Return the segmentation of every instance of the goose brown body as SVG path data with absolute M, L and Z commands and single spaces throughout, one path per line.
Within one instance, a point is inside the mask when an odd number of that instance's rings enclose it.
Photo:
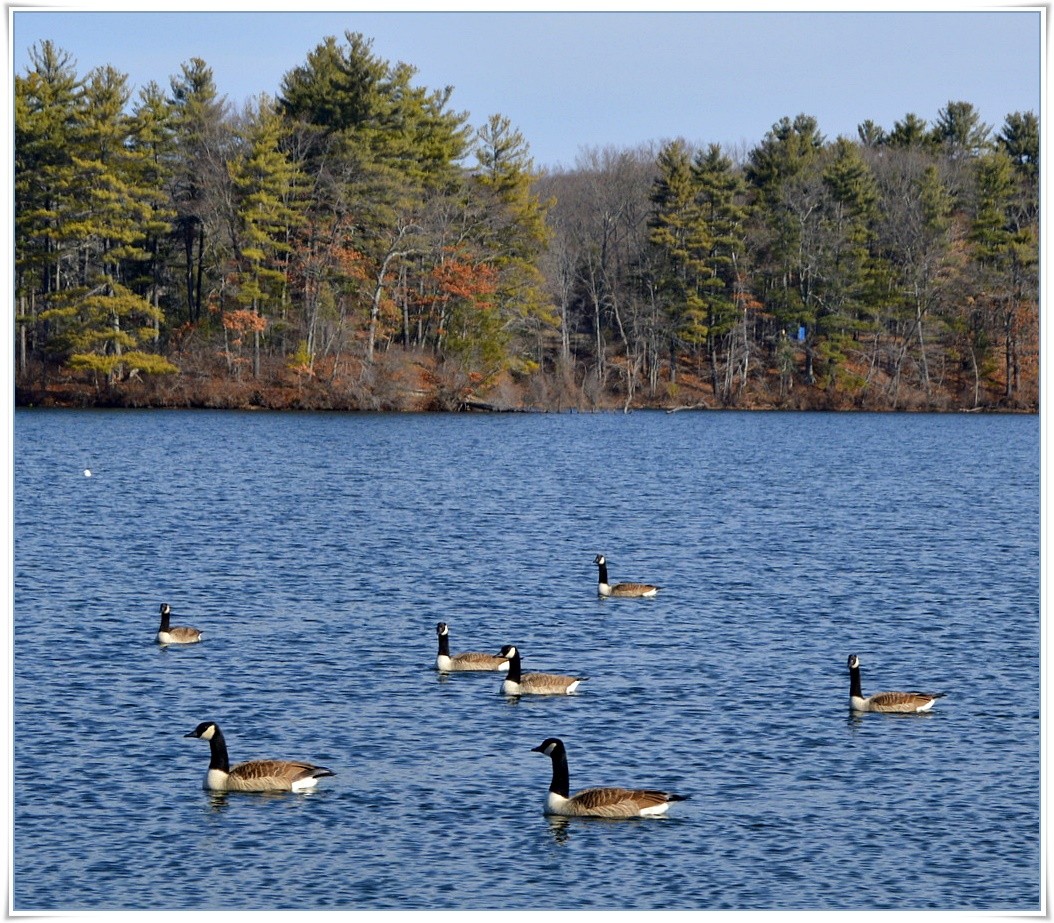
M 161 644 L 186 644 L 200 642 L 203 633 L 198 629 L 186 626 L 170 626 L 171 612 L 170 604 L 164 603 L 160 605 L 161 622 L 156 638 L 157 642 Z
M 436 627 L 438 643 L 438 652 L 436 660 L 437 671 L 445 673 L 450 672 L 483 671 L 492 672 L 509 670 L 509 662 L 501 656 L 478 652 L 466 652 L 453 655 L 449 654 L 449 627 L 445 622 L 439 622 Z
M 582 790 L 571 797 L 569 793 L 569 777 L 566 748 L 559 738 L 549 738 L 532 751 L 549 755 L 552 761 L 553 773 L 544 813 L 561 816 L 580 816 L 614 818 L 657 816 L 665 813 L 673 802 L 686 800 L 688 797 L 654 789 L 638 789 L 619 787 L 594 787 Z
M 608 598 L 612 597 L 619 598 L 650 598 L 655 596 L 661 587 L 651 584 L 632 582 L 627 582 L 611 585 L 608 581 L 608 576 L 606 560 L 603 555 L 597 555 L 593 562 L 598 566 L 598 596 Z
M 850 674 L 850 705 L 852 710 L 862 712 L 900 713 L 904 714 L 928 712 L 938 699 L 944 697 L 946 693 L 928 693 L 916 691 L 895 691 L 876 693 L 870 696 L 863 696 L 860 674 L 860 662 L 858 656 L 854 654 L 848 657 L 848 666 Z
M 587 681 L 588 677 L 543 673 L 522 673 L 520 653 L 514 645 L 505 645 L 501 651 L 501 655 L 509 664 L 508 674 L 502 685 L 502 691 L 507 695 L 517 696 L 522 695 L 566 695 L 574 693 L 581 682 Z
M 209 741 L 211 760 L 203 785 L 206 790 L 218 792 L 228 791 L 261 792 L 297 791 L 315 787 L 319 778 L 335 775 L 330 769 L 301 761 L 269 759 L 252 760 L 230 767 L 225 740 L 219 726 L 212 722 L 201 722 L 195 730 L 183 736 L 200 738 Z

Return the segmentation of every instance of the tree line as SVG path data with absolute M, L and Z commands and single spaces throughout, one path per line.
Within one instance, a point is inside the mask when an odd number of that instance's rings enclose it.
M 931 126 L 912 113 L 888 129 L 863 121 L 855 138 L 825 139 L 812 116 L 783 117 L 755 147 L 740 151 L 684 140 L 583 151 L 572 168 L 538 170 L 523 135 L 500 113 L 476 127 L 451 105 L 453 90 L 419 87 L 413 66 L 381 60 L 361 33 L 326 38 L 283 78 L 277 98 L 261 95 L 236 111 L 218 91 L 208 64 L 196 58 L 184 64 L 167 91 L 152 82 L 133 96 L 127 76 L 106 65 L 79 77 L 70 56 L 47 40 L 31 49 L 29 67 L 15 79 L 15 337 L 17 395 L 26 402 L 58 389 L 90 403 L 455 409 L 472 402 L 540 408 L 653 405 L 970 409 L 984 407 L 1035 409 L 1038 403 L 1038 122 L 1033 112 L 1011 113 L 995 132 L 967 102 L 949 102 Z

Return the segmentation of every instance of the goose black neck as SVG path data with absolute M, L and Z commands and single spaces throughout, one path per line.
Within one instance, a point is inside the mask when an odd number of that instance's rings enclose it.
M 161 622 L 159 630 L 163 632 L 169 631 L 170 627 L 170 610 L 165 609 L 161 613 Z
M 599 583 L 608 583 L 608 574 L 606 561 L 598 564 L 599 572 Z
M 210 745 L 210 769 L 218 769 L 224 772 L 229 772 L 229 762 L 227 749 L 223 735 L 218 726 L 214 731 L 213 735 L 209 741 Z
M 506 679 L 519 684 L 521 678 L 521 658 L 518 649 L 512 656 L 508 658 L 509 667 Z
M 566 752 L 561 748 L 551 753 L 552 765 L 552 779 L 550 787 L 551 791 L 565 798 L 569 797 L 569 771 Z
M 449 638 L 447 633 L 440 633 L 438 636 L 438 654 L 442 656 L 449 656 Z
M 860 670 L 859 666 L 850 667 L 850 696 L 863 698 Z

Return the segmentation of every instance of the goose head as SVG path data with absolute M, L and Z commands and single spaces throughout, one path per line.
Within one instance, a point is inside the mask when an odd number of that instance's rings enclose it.
M 531 748 L 533 752 L 538 752 L 550 756 L 565 748 L 561 740 L 557 738 L 548 738 L 538 746 Z
M 202 722 L 192 731 L 184 735 L 185 738 L 199 738 L 205 740 L 211 740 L 218 730 L 218 726 L 213 722 Z

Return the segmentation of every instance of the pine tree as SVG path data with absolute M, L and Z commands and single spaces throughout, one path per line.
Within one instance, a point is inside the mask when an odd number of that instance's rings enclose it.
M 868 119 L 859 125 L 857 129 L 859 139 L 861 144 L 866 148 L 872 148 L 879 147 L 887 143 L 888 139 L 887 133 L 872 120 Z
M 995 149 L 1004 151 L 1011 159 L 1018 179 L 1017 192 L 1013 199 L 1012 208 L 1013 220 L 1020 229 L 1039 225 L 1039 181 L 1040 135 L 1038 121 L 1034 113 L 1028 112 L 1024 113 L 1016 112 L 1007 116 L 1003 127 L 995 139 Z
M 700 219 L 697 178 L 692 166 L 692 154 L 686 143 L 679 139 L 662 146 L 656 161 L 657 173 L 651 196 L 653 211 L 649 221 L 649 242 L 660 254 L 654 285 L 672 321 L 676 340 L 694 350 L 706 343 L 708 331 L 708 308 L 700 286 L 706 273 L 705 258 L 710 246 Z
M 1033 177 L 1038 173 L 1040 146 L 1040 135 L 1038 121 L 1033 112 L 1015 112 L 1007 116 L 1003 127 L 996 138 L 996 144 L 1008 154 L 1014 164 L 1028 176 Z
M 749 300 L 743 283 L 746 209 L 744 202 L 745 182 L 718 145 L 713 144 L 695 157 L 693 168 L 699 230 L 696 236 L 707 247 L 701 258 L 703 273 L 699 287 L 706 314 L 707 342 L 710 357 L 714 392 L 726 403 L 731 400 L 735 364 L 740 363 L 744 382 L 749 362 L 749 338 L 746 313 Z M 725 343 L 724 376 L 722 381 L 719 366 L 719 345 Z
M 177 214 L 176 232 L 182 245 L 182 299 L 187 321 L 198 324 L 204 317 L 206 291 L 217 281 L 224 254 L 221 250 L 222 231 L 220 220 L 225 212 L 224 204 L 229 198 L 229 179 L 226 166 L 231 154 L 232 139 L 227 101 L 219 95 L 211 68 L 201 58 L 193 58 L 181 66 L 181 74 L 171 80 L 172 121 L 176 146 L 176 170 L 173 178 L 172 201 Z
M 15 289 L 20 337 L 20 356 L 23 367 L 29 351 L 46 350 L 54 325 L 40 320 L 39 312 L 66 283 L 66 273 L 75 267 L 76 249 L 61 237 L 60 226 L 69 209 L 68 200 L 75 170 L 71 156 L 78 121 L 82 84 L 69 55 L 47 40 L 30 50 L 31 69 L 23 76 L 16 76 L 14 90 Z
M 475 151 L 477 162 L 470 193 L 480 201 L 479 221 L 471 236 L 486 262 L 496 270 L 495 291 L 497 310 L 510 343 L 529 335 L 537 336 L 540 330 L 555 330 L 559 322 L 545 291 L 540 262 L 551 235 L 545 218 L 550 203 L 542 202 L 533 189 L 537 178 L 527 142 L 506 117 L 494 113 L 477 132 Z M 516 368 L 528 370 L 532 365 L 521 343 L 509 360 Z
M 412 84 L 417 69 L 402 63 L 393 65 L 374 54 L 371 41 L 359 33 L 347 32 L 343 46 L 331 35 L 310 52 L 305 63 L 284 75 L 278 103 L 286 117 L 312 125 L 321 136 L 320 150 L 339 150 L 351 168 L 366 174 L 393 172 L 404 180 L 426 187 L 438 187 L 454 178 L 454 165 L 465 155 L 470 131 L 466 114 L 449 109 L 452 88 L 434 92 Z
M 877 265 L 872 254 L 873 227 L 877 215 L 878 193 L 874 176 L 860 154 L 858 146 L 844 138 L 838 138 L 830 151 L 830 162 L 821 174 L 826 194 L 822 214 L 822 229 L 817 256 L 819 280 L 813 295 L 817 301 L 815 320 L 818 339 L 817 354 L 822 361 L 828 382 L 833 384 L 834 376 L 844 369 L 848 350 L 860 333 L 873 327 L 875 320 L 874 294 Z
M 945 108 L 940 110 L 932 131 L 933 142 L 944 149 L 953 160 L 976 156 L 985 150 L 989 145 L 990 126 L 981 122 L 979 114 L 972 104 L 962 101 L 949 101 Z
M 372 363 L 376 344 L 394 333 L 399 312 L 391 293 L 394 282 L 410 268 L 408 261 L 430 249 L 423 235 L 422 214 L 428 200 L 458 185 L 457 161 L 465 155 L 468 132 L 465 114 L 449 110 L 450 88 L 432 92 L 413 84 L 415 69 L 405 64 L 391 65 L 373 53 L 371 42 L 358 33 L 347 32 L 344 46 L 329 36 L 309 54 L 306 63 L 285 74 L 278 105 L 289 120 L 304 126 L 311 144 L 305 166 L 321 192 L 327 208 L 337 211 L 336 226 L 348 236 L 337 243 L 340 249 L 358 253 L 355 275 L 349 277 L 345 294 L 355 302 L 366 329 L 365 359 Z M 409 313 L 404 294 L 403 317 Z
M 913 148 L 931 150 L 934 146 L 935 135 L 927 129 L 926 121 L 914 113 L 908 113 L 902 121 L 895 122 L 893 128 L 886 137 L 886 143 L 889 147 L 898 148 Z
M 242 151 L 229 165 L 234 195 L 234 219 L 232 223 L 234 273 L 228 276 L 236 285 L 234 301 L 257 318 L 280 314 L 287 302 L 288 260 L 292 239 L 298 230 L 301 200 L 298 194 L 298 173 L 282 148 L 287 128 L 273 101 L 265 94 L 248 111 L 241 131 Z M 260 375 L 260 335 L 266 325 L 256 322 L 253 326 L 253 375 Z
M 824 195 L 820 162 L 825 143 L 814 118 L 803 114 L 792 120 L 785 118 L 775 124 L 759 145 L 750 151 L 745 168 L 745 178 L 754 192 L 752 238 L 755 254 L 755 290 L 775 321 L 781 337 L 788 330 L 805 332 L 806 363 L 805 376 L 809 382 L 813 379 L 811 335 L 815 321 L 816 305 L 814 287 L 817 281 L 812 256 L 816 249 L 820 223 L 820 208 Z
M 160 87 L 154 82 L 141 89 L 131 115 L 129 146 L 135 157 L 135 184 L 152 209 L 153 219 L 143 228 L 147 232 L 143 247 L 149 257 L 134 268 L 137 275 L 133 280 L 135 286 L 159 308 L 162 294 L 168 287 L 171 239 L 176 213 L 171 203 L 171 186 L 175 163 L 175 146 L 171 106 Z M 161 325 L 159 319 L 155 324 L 155 340 L 160 339 Z
M 992 311 L 992 316 L 978 315 L 977 334 L 986 341 L 990 335 L 986 327 L 995 326 L 1003 341 L 1004 397 L 1011 401 L 1020 388 L 1021 338 L 1022 329 L 1031 329 L 1031 324 L 1023 315 L 1028 306 L 1036 303 L 1038 292 L 1037 276 L 1038 251 L 1034 225 L 1020 226 L 1012 219 L 1011 208 L 1017 194 L 1013 162 L 1005 151 L 997 151 L 980 158 L 975 166 L 977 203 L 970 232 L 970 237 L 981 290 L 984 294 L 981 306 Z
M 142 245 L 151 233 L 156 235 L 165 229 L 165 215 L 157 210 L 158 201 L 152 189 L 139 185 L 147 174 L 143 170 L 144 153 L 129 142 L 133 122 L 124 114 L 129 97 L 125 76 L 108 67 L 93 70 L 85 85 L 77 134 L 71 155 L 75 172 L 65 192 L 69 207 L 61 224 L 60 239 L 78 250 L 78 272 L 65 288 L 56 293 L 41 317 L 54 322 L 59 330 L 54 339 L 63 348 L 68 366 L 104 374 L 110 383 L 135 369 L 148 373 L 176 371 L 170 363 L 139 348 L 153 337 L 163 313 L 129 285 L 128 267 L 149 258 Z
M 785 117 L 775 124 L 759 145 L 750 151 L 745 170 L 745 178 L 758 192 L 763 201 L 772 206 L 779 202 L 783 185 L 798 175 L 814 162 L 824 146 L 824 139 L 819 131 L 816 118 L 799 113 L 794 120 Z

